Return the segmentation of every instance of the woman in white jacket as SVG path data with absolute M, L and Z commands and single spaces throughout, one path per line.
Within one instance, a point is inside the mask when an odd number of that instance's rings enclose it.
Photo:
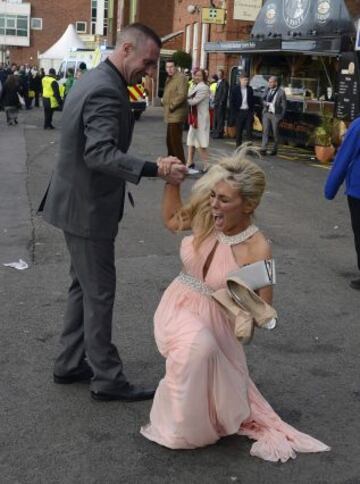
M 190 88 L 188 95 L 188 102 L 192 115 L 190 121 L 190 127 L 188 133 L 187 140 L 188 152 L 187 167 L 195 167 L 193 159 L 194 158 L 195 148 L 199 148 L 200 156 L 203 166 L 201 171 L 205 173 L 208 168 L 208 154 L 207 149 L 209 144 L 210 132 L 210 120 L 209 109 L 210 91 L 204 70 L 198 69 L 193 76 L 194 85 Z

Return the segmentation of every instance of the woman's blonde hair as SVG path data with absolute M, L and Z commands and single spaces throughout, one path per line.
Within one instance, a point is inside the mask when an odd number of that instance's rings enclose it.
M 211 167 L 207 174 L 202 177 L 194 184 L 191 195 L 187 203 L 179 210 L 178 215 L 180 225 L 190 222 L 193 231 L 195 235 L 194 244 L 197 248 L 210 234 L 213 231 L 214 223 L 210 201 L 210 195 L 216 184 L 222 181 L 229 183 L 232 188 L 238 189 L 241 196 L 247 203 L 253 213 L 256 208 L 259 204 L 265 188 L 265 174 L 259 166 L 248 158 L 249 154 L 257 154 L 257 151 L 246 146 L 242 146 L 240 149 L 236 150 L 232 156 L 222 158 L 219 163 Z

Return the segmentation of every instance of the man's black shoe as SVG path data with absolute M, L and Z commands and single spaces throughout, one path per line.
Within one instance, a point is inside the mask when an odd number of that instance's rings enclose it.
M 349 284 L 351 288 L 358 290 L 360 290 L 360 279 L 355 279 L 357 280 L 351 280 Z
M 259 151 L 261 155 L 265 156 L 267 153 L 266 149 L 260 149 L 260 151 Z
M 144 388 L 139 386 L 132 385 L 128 383 L 115 393 L 111 393 L 99 392 L 91 391 L 91 398 L 98 401 L 121 401 L 130 402 L 137 401 L 148 400 L 152 399 L 155 393 L 155 388 Z
M 83 368 L 82 369 L 67 375 L 56 375 L 54 372 L 53 379 L 54 377 L 54 382 L 58 384 L 70 384 L 80 382 L 90 382 L 90 381 L 93 376 L 93 372 L 91 368 L 87 366 Z

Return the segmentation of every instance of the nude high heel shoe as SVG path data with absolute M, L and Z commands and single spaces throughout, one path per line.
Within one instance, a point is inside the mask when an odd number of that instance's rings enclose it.
M 227 288 L 233 299 L 242 307 L 252 315 L 257 326 L 272 329 L 276 326 L 277 320 L 277 314 L 276 310 L 262 299 L 239 278 L 235 275 L 230 275 L 227 279 Z
M 236 303 L 234 301 L 226 289 L 221 289 L 214 292 L 211 296 L 220 306 L 226 315 L 233 327 L 233 330 L 236 337 L 242 344 L 247 344 L 252 340 L 254 329 L 254 323 L 252 315 L 246 311 L 244 307 L 240 306 Z

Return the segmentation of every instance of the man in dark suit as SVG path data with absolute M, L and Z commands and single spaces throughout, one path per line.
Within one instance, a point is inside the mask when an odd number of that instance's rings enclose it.
M 252 87 L 248 85 L 249 83 L 249 78 L 247 74 L 241 74 L 239 80 L 239 84 L 232 88 L 230 100 L 230 109 L 236 123 L 236 148 L 242 144 L 243 132 L 245 128 L 246 139 L 251 140 L 254 111 L 254 96 Z
M 274 142 L 273 150 L 268 154 L 273 155 L 277 154 L 279 139 L 279 124 L 285 115 L 286 109 L 286 96 L 284 90 L 279 87 L 277 77 L 273 76 L 269 78 L 268 87 L 264 93 L 262 119 L 263 128 L 262 143 L 260 153 L 264 155 L 266 154 L 269 141 L 270 130 L 272 131 Z
M 212 134 L 212 138 L 223 138 L 224 134 L 224 130 L 226 113 L 227 102 L 229 87 L 228 83 L 224 76 L 224 70 L 220 69 L 218 72 L 218 79 L 217 86 L 214 99 L 214 128 Z
M 54 382 L 62 384 L 91 380 L 91 397 L 97 400 L 115 400 L 132 401 L 152 398 L 154 390 L 131 385 L 124 376 L 122 362 L 116 348 L 112 343 L 112 318 L 116 279 L 114 259 L 114 243 L 124 206 L 126 182 L 138 184 L 142 176 L 162 176 L 168 183 L 179 184 L 185 176 L 186 168 L 174 157 L 160 158 L 157 163 L 148 162 L 127 154 L 133 130 L 133 118 L 128 98 L 127 85 L 139 82 L 144 75 L 153 75 L 156 70 L 161 44 L 159 37 L 150 29 L 140 24 L 132 24 L 124 29 L 119 35 L 117 47 L 107 60 L 76 82 L 68 95 L 63 114 L 58 163 L 54 171 L 43 208 L 45 220 L 63 230 L 71 261 L 70 274 L 72 278 L 60 341 L 60 352 L 55 362 Z

